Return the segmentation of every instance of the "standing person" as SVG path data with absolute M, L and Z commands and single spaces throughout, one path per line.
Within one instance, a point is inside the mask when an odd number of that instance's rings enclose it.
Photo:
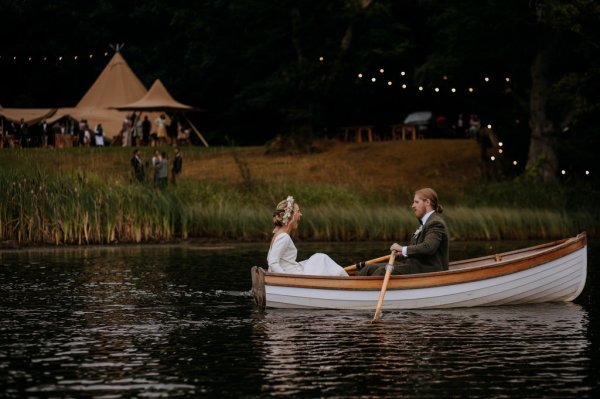
M 456 124 L 456 128 L 458 137 L 464 137 L 465 133 L 465 122 L 463 113 L 459 113 L 457 119 Z
M 133 168 L 134 175 L 138 182 L 144 182 L 145 174 L 143 162 L 140 156 L 140 151 L 136 148 L 133 153 L 133 156 L 131 160 L 131 164 Z
M 48 139 L 51 133 L 51 128 L 50 126 L 45 119 L 41 122 L 40 128 L 41 132 L 41 146 L 45 148 L 48 147 Z
M 267 258 L 270 272 L 294 274 L 317 275 L 344 276 L 348 276 L 347 272 L 327 255 L 320 253 L 313 254 L 309 259 L 299 262 L 296 260 L 297 256 L 297 250 L 290 235 L 293 230 L 297 229 L 299 221 L 302 215 L 299 205 L 295 202 L 293 196 L 288 196 L 286 200 L 281 201 L 277 206 L 273 218 L 273 222 L 275 226 L 274 232 Z
M 144 145 L 148 145 L 150 139 L 151 127 L 151 123 L 149 120 L 147 114 L 145 117 L 144 115 L 144 119 L 142 122 L 142 131 L 143 141 Z
M 104 143 L 103 128 L 100 122 L 95 127 L 94 131 L 95 141 L 95 145 L 100 147 L 104 146 Z
M 476 138 L 479 134 L 480 128 L 481 130 L 481 122 L 478 115 L 476 114 L 471 114 L 469 120 L 469 126 L 468 130 L 469 134 L 472 138 Z
M 173 115 L 173 116 L 170 123 L 167 128 L 168 139 L 170 145 L 175 146 L 177 145 L 177 137 L 178 133 L 179 125 L 176 115 Z
M 159 185 L 159 179 L 158 179 L 162 158 L 160 152 L 157 150 L 155 150 L 151 161 L 152 163 L 152 168 L 154 173 L 153 177 L 154 185 L 157 189 Z
M 443 207 L 439 204 L 436 192 L 430 188 L 423 188 L 415 192 L 412 208 L 421 225 L 412 236 L 409 245 L 405 246 L 395 243 L 390 247 L 390 251 L 396 251 L 400 256 L 399 264 L 394 266 L 392 275 L 423 273 L 448 270 L 449 260 L 449 241 L 448 230 L 444 220 L 440 215 L 443 211 Z M 385 266 L 380 264 L 372 264 L 360 269 L 359 275 L 385 275 Z
M 21 118 L 20 121 L 18 129 L 19 132 L 20 142 L 21 147 L 29 147 L 30 145 L 29 127 L 27 123 L 25 122 L 23 118 Z
M 168 183 L 168 160 L 166 152 L 162 152 L 161 155 L 161 159 L 158 168 L 158 187 L 162 190 L 163 190 L 167 187 Z
M 167 135 L 166 118 L 165 114 L 161 114 L 156 120 L 155 122 L 157 126 L 157 145 L 160 146 L 166 144 L 167 139 Z
M 180 150 L 179 147 L 175 147 L 174 150 L 174 156 L 172 170 L 172 181 L 173 185 L 175 185 L 177 176 L 181 173 L 182 169 L 182 155 Z
M 138 115 L 138 117 L 133 124 L 135 124 L 134 131 L 132 139 L 132 144 L 133 146 L 137 146 L 142 145 L 143 135 L 143 122 L 140 118 Z
M 133 123 L 132 118 L 132 117 L 128 115 L 123 119 L 121 134 L 122 132 L 122 147 L 131 146 L 131 136 Z

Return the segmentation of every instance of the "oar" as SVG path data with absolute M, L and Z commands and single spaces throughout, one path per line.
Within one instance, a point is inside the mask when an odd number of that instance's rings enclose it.
M 377 307 L 372 322 L 377 320 L 381 311 L 382 306 L 384 298 L 387 288 L 395 260 L 396 256 L 396 251 L 392 251 L 391 255 L 389 257 L 389 261 L 386 267 L 386 271 L 383 282 L 382 287 L 378 301 Z
M 363 266 L 365 265 L 369 265 L 375 263 L 379 263 L 388 261 L 391 255 L 387 255 L 385 256 L 365 261 Z M 343 268 L 347 271 L 357 270 L 357 264 L 353 264 L 345 267 Z

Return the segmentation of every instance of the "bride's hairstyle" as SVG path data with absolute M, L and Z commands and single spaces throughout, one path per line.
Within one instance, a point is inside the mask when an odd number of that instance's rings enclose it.
M 278 204 L 273 215 L 273 222 L 276 227 L 279 227 L 287 225 L 292 217 L 295 211 L 294 206 L 295 202 L 293 196 L 288 196 L 286 199 L 278 203 Z
M 429 199 L 431 203 L 431 205 L 434 211 L 438 213 L 442 213 L 443 209 L 442 205 L 438 203 L 438 198 L 437 194 L 433 189 L 429 188 L 423 188 L 421 189 L 416 191 L 415 194 L 416 195 L 425 200 Z

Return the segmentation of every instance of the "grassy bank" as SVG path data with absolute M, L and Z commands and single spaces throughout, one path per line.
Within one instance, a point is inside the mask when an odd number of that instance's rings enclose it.
M 263 148 L 184 148 L 184 171 L 178 185 L 163 191 L 155 191 L 149 178 L 142 184 L 132 182 L 129 161 L 132 150 L 120 148 L 47 150 L 41 149 L 3 150 L 0 159 L 0 240 L 6 243 L 73 244 L 168 241 L 193 237 L 220 240 L 264 241 L 270 238 L 272 211 L 276 202 L 288 195 L 294 195 L 302 206 L 304 215 L 297 237 L 306 240 L 407 240 L 417 226 L 409 207 L 414 189 L 424 186 L 434 187 L 445 205 L 445 214 L 453 239 L 552 239 L 572 235 L 585 230 L 592 236 L 598 232 L 597 212 L 594 207 L 570 207 L 571 201 L 582 196 L 577 188 L 509 183 L 483 184 L 477 162 L 478 150 L 473 142 L 465 140 L 429 141 L 359 144 L 322 143 L 322 152 L 301 156 L 265 156 Z M 143 159 L 150 159 L 152 149 L 143 148 Z

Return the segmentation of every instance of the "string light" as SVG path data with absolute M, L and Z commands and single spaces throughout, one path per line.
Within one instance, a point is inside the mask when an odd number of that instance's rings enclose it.
M 492 162 L 495 161 L 496 157 L 492 155 L 490 158 L 490 159 Z
M 423 91 L 424 90 L 423 86 L 419 86 L 418 89 L 419 91 Z
M 434 90 L 435 92 L 439 92 L 439 88 L 437 86 Z
M 405 89 L 407 88 L 407 85 L 406 84 L 402 84 L 402 88 Z
M 562 171 L 561 169 L 561 174 L 564 175 L 566 175 L 566 171 L 563 169 Z
M 401 71 L 400 75 L 401 73 L 401 76 L 405 76 L 406 72 L 405 74 L 405 71 Z
M 452 93 L 456 93 L 457 89 L 456 91 L 456 88 L 452 88 L 451 91 Z
M 490 80 L 490 78 L 489 77 L 485 77 L 484 80 L 485 82 L 489 82 Z
M 488 129 L 492 129 L 492 125 L 490 124 L 488 124 L 487 127 Z
M 382 68 L 378 70 L 380 71 L 379 72 L 382 74 L 384 73 L 384 69 Z
M 372 77 L 371 81 L 374 82 L 376 82 L 376 78 L 374 77 Z
M 44 55 L 13 55 L 8 57 L 0 55 L 0 62 L 4 60 L 10 60 L 16 62 L 21 61 L 28 63 L 32 63 L 38 61 L 46 62 L 50 60 L 63 61 L 71 60 L 76 61 L 80 61 L 87 58 L 92 59 L 97 56 L 103 54 L 106 56 L 111 55 L 107 52 L 96 54 L 90 53 L 83 56 L 77 55 Z
M 517 166 L 518 162 L 515 160 L 512 162 L 514 166 Z
M 475 90 L 471 87 L 468 88 L 469 93 L 473 93 L 474 91 Z
M 389 86 L 393 85 L 392 84 L 392 81 L 388 81 L 387 84 Z
M 363 75 L 364 74 L 360 73 L 358 74 L 358 78 L 362 79 Z
M 324 61 L 324 57 L 322 56 L 320 56 L 319 59 L 319 61 L 323 62 Z
M 585 172 L 586 176 L 589 175 L 590 175 L 590 174 L 589 170 L 586 170 Z

